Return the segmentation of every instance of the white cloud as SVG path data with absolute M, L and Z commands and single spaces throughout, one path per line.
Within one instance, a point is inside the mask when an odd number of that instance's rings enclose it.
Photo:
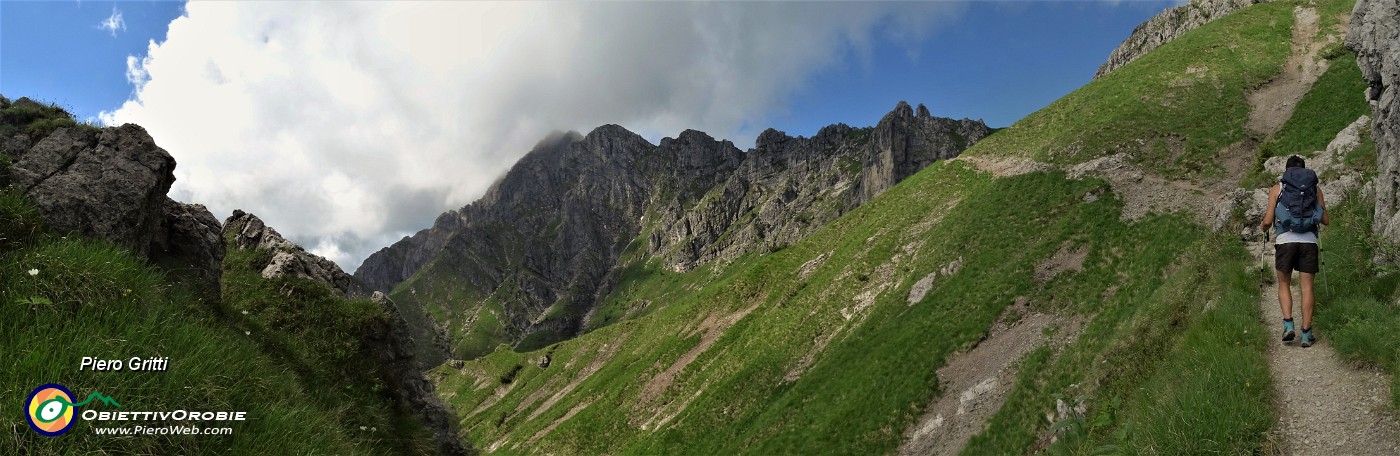
M 237 207 L 257 214 L 290 238 L 326 254 L 350 271 L 373 251 L 430 224 L 437 214 L 467 204 L 550 130 L 587 130 L 615 122 L 654 140 L 692 127 L 747 145 L 762 130 L 764 117 L 782 111 L 785 101 L 814 72 L 853 60 L 862 62 L 880 41 L 916 42 L 958 5 L 946 3 L 897 4 L 691 3 L 432 3 L 190 2 L 184 15 L 171 22 L 165 43 L 150 43 L 146 56 L 129 57 L 127 73 L 135 88 L 133 99 L 101 117 L 106 124 L 141 123 L 178 160 L 174 198 L 206 204 L 221 218 Z
M 121 12 L 114 6 L 110 16 L 99 23 L 98 27 L 109 32 L 111 36 L 116 37 L 117 31 L 126 31 L 127 28 Z

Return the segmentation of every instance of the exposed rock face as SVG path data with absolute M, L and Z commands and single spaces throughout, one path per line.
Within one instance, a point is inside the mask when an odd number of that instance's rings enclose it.
M 1095 80 L 1121 67 L 1161 45 L 1209 22 L 1264 0 L 1190 0 L 1187 4 L 1165 10 L 1136 27 L 1129 37 L 1122 42 L 1111 54 L 1109 58 L 1096 72 Z
M 1372 134 L 1377 150 L 1378 174 L 1374 181 L 1375 200 L 1374 231 L 1391 242 L 1400 242 L 1400 97 L 1397 93 L 1397 85 L 1400 81 L 1400 8 L 1395 0 L 1358 0 L 1354 8 L 1345 45 L 1357 54 L 1357 60 L 1363 76 L 1369 85 L 1366 96 L 1370 102 L 1373 114 Z
M 446 455 L 465 455 L 470 453 L 457 436 L 457 422 L 454 416 L 435 394 L 433 384 L 425 380 L 414 357 L 415 351 L 414 340 L 410 338 L 407 325 L 397 310 L 397 306 L 382 293 L 374 292 L 370 300 L 386 311 L 387 319 L 381 324 L 371 327 L 365 341 L 366 346 L 380 361 L 383 379 L 388 387 L 386 391 L 391 395 L 402 413 L 412 413 L 418 415 L 427 427 L 433 431 L 437 439 L 440 453 Z
M 630 247 L 638 247 L 645 258 L 661 258 L 667 267 L 678 271 L 789 245 L 935 161 L 955 156 L 991 132 L 981 121 L 933 118 L 926 108 L 901 104 L 874 128 L 855 129 L 844 125 L 829 125 L 812 138 L 792 137 L 772 129 L 761 133 L 752 151 L 743 153 L 732 144 L 691 129 L 654 145 L 617 125 L 602 126 L 585 136 L 574 133 L 551 135 L 524 157 L 478 202 L 440 216 L 432 226 L 368 257 L 355 274 L 371 290 L 389 291 L 413 276 L 411 294 L 447 281 L 468 289 L 442 305 L 475 309 L 488 299 L 501 302 L 505 315 L 499 318 L 512 345 L 534 336 L 529 348 L 576 335 L 591 311 L 615 281 L 621 255 Z M 474 316 L 443 325 L 459 324 L 469 333 Z M 402 308 L 411 299 L 395 294 Z
M 220 224 L 203 206 L 182 204 L 165 196 L 174 181 L 175 160 L 138 125 L 129 124 L 112 128 L 60 128 L 37 142 L 24 133 L 0 139 L 4 151 L 12 162 L 8 182 L 38 208 L 48 227 L 56 231 L 109 241 L 124 247 L 183 278 L 193 278 L 208 290 L 217 290 L 224 250 L 219 238 Z M 26 103 L 21 98 L 15 105 Z
M 324 283 L 342 295 L 357 296 L 365 294 L 361 285 L 331 261 L 306 251 L 301 247 L 285 239 L 274 229 L 265 225 L 257 216 L 237 210 L 224 222 L 223 236 L 230 238 L 235 248 L 246 250 L 263 249 L 272 253 L 271 260 L 260 273 L 265 278 L 284 276 L 301 277 Z
M 145 257 L 161 223 L 167 192 L 174 181 L 173 172 L 175 161 L 167 152 L 157 146 L 140 126 L 129 124 L 99 131 L 77 128 L 61 128 L 16 157 L 11 170 L 11 183 L 39 209 L 50 229 L 111 241 Z
M 166 269 L 195 279 L 207 290 L 218 291 L 220 283 L 221 264 L 225 254 L 225 247 L 220 237 L 221 225 L 209 210 L 202 205 L 180 203 L 167 198 L 163 205 L 163 219 L 154 236 L 149 253 L 152 261 Z

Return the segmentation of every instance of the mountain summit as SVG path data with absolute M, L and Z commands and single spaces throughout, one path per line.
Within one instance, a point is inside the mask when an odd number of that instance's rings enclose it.
M 853 128 L 839 123 L 823 128 L 813 138 L 793 137 L 774 129 L 765 130 L 748 153 L 702 132 L 689 130 L 655 145 L 617 125 L 604 125 L 584 135 L 574 132 L 554 134 L 540 142 L 477 202 L 439 216 L 433 225 L 368 257 L 354 275 L 370 289 L 388 292 L 416 321 L 420 337 L 435 341 L 438 352 L 427 360 L 481 356 L 503 342 L 525 350 L 575 336 L 586 327 L 610 324 L 616 317 L 594 315 L 598 303 L 624 277 L 627 267 L 657 266 L 677 272 L 788 246 L 935 161 L 953 157 L 992 132 L 982 121 L 933 117 L 926 108 L 901 102 L 873 128 Z

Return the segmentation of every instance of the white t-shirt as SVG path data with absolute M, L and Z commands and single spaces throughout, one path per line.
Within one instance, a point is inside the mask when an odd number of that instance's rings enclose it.
M 1276 244 L 1299 243 L 1310 243 L 1314 244 L 1318 243 L 1318 238 L 1316 232 L 1306 232 L 1302 233 L 1287 231 L 1277 235 L 1276 240 Z

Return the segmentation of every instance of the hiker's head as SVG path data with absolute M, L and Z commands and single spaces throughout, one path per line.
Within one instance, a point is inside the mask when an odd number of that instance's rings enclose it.
M 1305 162 L 1303 158 L 1297 155 L 1293 155 L 1287 159 L 1286 164 L 1286 168 L 1300 168 L 1305 167 Z

